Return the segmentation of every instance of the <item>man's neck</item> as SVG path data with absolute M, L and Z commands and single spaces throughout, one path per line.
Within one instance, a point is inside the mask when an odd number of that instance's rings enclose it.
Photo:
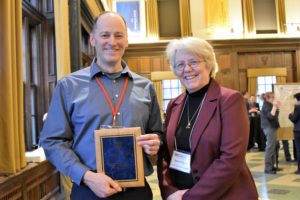
M 111 74 L 113 73 L 117 73 L 122 71 L 123 69 L 122 64 L 121 66 L 121 62 L 119 63 L 115 63 L 117 64 L 112 65 L 101 63 L 97 61 L 97 64 L 100 68 L 102 72 Z

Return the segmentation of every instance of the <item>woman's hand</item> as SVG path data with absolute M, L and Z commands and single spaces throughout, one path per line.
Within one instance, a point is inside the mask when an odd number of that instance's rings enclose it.
M 187 190 L 188 189 L 184 190 L 179 190 L 175 192 L 169 196 L 168 196 L 167 200 L 182 200 L 182 197 Z

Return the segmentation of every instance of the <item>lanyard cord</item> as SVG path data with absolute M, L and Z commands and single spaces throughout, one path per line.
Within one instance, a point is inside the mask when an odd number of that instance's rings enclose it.
M 125 81 L 120 98 L 117 105 L 116 109 L 115 109 L 113 104 L 105 88 L 101 82 L 99 77 L 96 77 L 96 80 L 99 86 L 105 95 L 106 98 L 110 106 L 112 112 L 113 118 L 113 126 L 116 126 L 116 116 L 123 100 L 124 95 L 127 88 L 128 82 L 128 77 L 126 77 Z

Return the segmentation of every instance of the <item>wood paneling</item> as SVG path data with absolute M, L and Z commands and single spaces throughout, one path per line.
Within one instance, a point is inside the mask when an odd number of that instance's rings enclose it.
M 247 89 L 247 81 L 243 81 L 246 80 L 247 80 L 247 75 L 246 71 L 240 71 L 239 74 L 239 87 L 241 92 L 246 91 Z
M 222 54 L 224 53 L 218 53 L 217 52 L 216 57 L 219 67 L 219 69 L 220 71 L 225 70 L 230 70 L 232 65 L 231 64 L 231 57 L 230 53 Z
M 169 71 L 170 69 L 170 65 L 168 60 L 167 57 L 163 57 L 163 67 L 161 71 Z
M 140 72 L 139 69 L 139 59 L 134 57 L 133 58 L 129 58 L 127 59 L 127 63 L 130 67 L 131 70 L 138 73 Z
M 216 80 L 223 85 L 240 91 L 243 91 L 247 89 L 247 76 L 246 71 L 250 68 L 272 68 L 283 67 L 287 68 L 287 82 L 300 82 L 300 42 L 299 38 L 283 38 L 281 39 L 258 39 L 236 40 L 215 40 L 209 41 L 212 45 L 214 47 L 219 67 L 219 72 L 217 73 Z M 134 44 L 130 45 L 125 54 L 125 60 L 128 60 L 129 67 L 134 71 L 146 75 L 150 73 L 149 71 L 170 71 L 168 61 L 165 55 L 165 48 L 168 42 L 159 42 L 161 43 L 141 44 Z M 145 57 L 149 58 L 149 60 L 145 61 Z M 144 66 L 140 63 L 145 63 L 145 66 Z
M 38 145 L 39 132 L 41 131 L 43 124 L 42 118 L 45 112 L 46 114 L 49 104 L 49 100 L 52 95 L 52 93 L 47 92 L 51 90 L 48 88 L 51 83 L 55 83 L 56 77 L 55 48 L 54 24 L 53 1 L 51 0 L 44 0 L 41 5 L 43 9 L 36 9 L 27 1 L 22 1 L 23 23 L 22 21 L 23 41 L 23 49 L 25 53 L 23 56 L 24 77 L 24 103 L 26 150 L 32 150 Z
M 59 174 L 55 168 L 47 161 L 44 161 L 38 164 L 33 163 L 29 164 L 26 168 L 19 173 L 6 178 L 0 181 L 0 199 L 8 200 L 9 199 L 28 199 L 33 200 L 46 199 L 50 199 L 60 191 L 60 178 Z
M 150 61 L 151 63 L 151 57 L 145 56 L 144 56 L 139 59 L 140 61 L 140 67 L 139 65 L 140 72 L 145 73 L 150 73 L 151 71 L 151 66 Z
M 152 60 L 152 71 L 161 71 L 162 67 L 162 61 L 161 56 L 154 56 L 150 59 Z

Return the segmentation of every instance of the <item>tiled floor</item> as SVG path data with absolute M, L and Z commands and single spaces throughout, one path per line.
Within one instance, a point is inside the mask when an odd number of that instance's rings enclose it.
M 296 169 L 296 162 L 286 162 L 283 153 L 282 148 L 279 153 L 279 168 L 282 168 L 282 171 L 280 171 L 275 175 L 267 175 L 263 173 L 264 167 L 264 152 L 252 151 L 247 153 L 246 157 L 247 163 L 251 171 L 255 181 L 259 194 L 260 200 L 300 200 L 300 175 L 295 175 L 294 172 Z M 160 193 L 159 188 L 158 190 L 156 172 L 149 177 L 147 179 L 152 189 L 154 196 L 154 200 L 161 200 Z

